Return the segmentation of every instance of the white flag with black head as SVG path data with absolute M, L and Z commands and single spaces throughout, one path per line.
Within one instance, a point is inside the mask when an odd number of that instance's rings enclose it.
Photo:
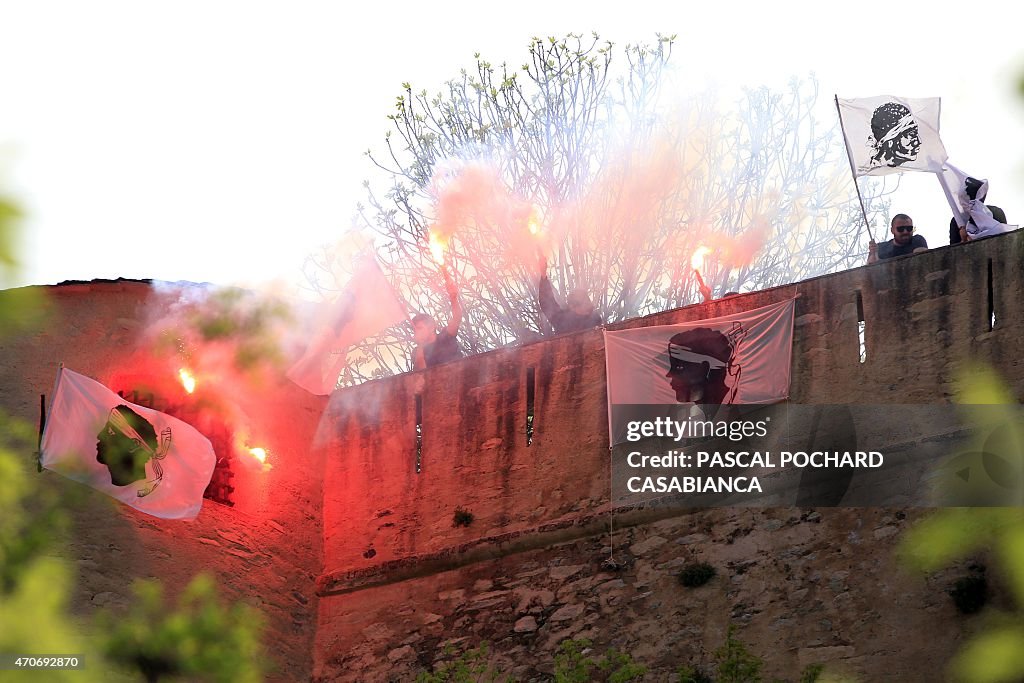
M 867 98 L 849 99 L 836 98 L 847 150 L 855 176 L 880 175 L 910 171 L 942 172 L 947 155 L 939 134 L 941 103 L 939 98 L 907 98 L 884 95 Z
M 789 396 L 795 299 L 790 299 L 753 310 L 673 325 L 651 326 L 605 332 L 610 445 L 626 442 L 629 422 L 673 415 L 693 417 L 698 411 L 709 418 L 716 407 L 727 405 L 758 405 L 782 401 Z
M 61 367 L 41 446 L 41 466 L 103 492 L 125 504 L 157 517 L 172 519 L 191 519 L 198 514 L 215 466 L 215 455 L 210 441 L 190 425 L 168 414 L 131 403 L 98 382 Z

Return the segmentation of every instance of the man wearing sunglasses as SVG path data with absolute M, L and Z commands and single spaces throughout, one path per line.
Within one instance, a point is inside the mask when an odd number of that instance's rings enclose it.
M 913 221 L 907 214 L 898 214 L 892 218 L 891 227 L 893 239 L 877 245 L 873 240 L 869 241 L 869 253 L 867 263 L 873 263 L 880 260 L 926 251 L 928 246 L 924 236 L 914 234 L 914 226 Z

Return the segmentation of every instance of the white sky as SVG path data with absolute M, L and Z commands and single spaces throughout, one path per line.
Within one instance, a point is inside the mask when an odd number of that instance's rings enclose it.
M 404 80 L 431 91 L 472 63 L 477 50 L 493 63 L 522 64 L 530 36 L 596 31 L 617 43 L 654 41 L 656 32 L 679 35 L 672 62 L 686 71 L 689 83 L 777 85 L 814 71 L 821 85 L 819 118 L 834 121 L 833 92 L 845 98 L 883 94 L 943 97 L 942 136 L 953 163 L 992 182 L 989 199 L 1006 210 L 1010 223 L 1024 223 L 1024 107 L 1014 92 L 1024 66 L 1020 16 L 1011 3 L 840 3 L 628 2 L 571 2 L 519 0 L 513 3 L 432 2 L 194 2 L 0 0 L 0 187 L 25 208 L 22 276 L 0 286 L 117 277 L 250 283 L 274 276 L 297 282 L 304 254 L 342 234 L 363 195 L 361 181 L 375 175 L 362 152 L 382 149 L 386 120 Z M 932 247 L 947 243 L 948 207 L 932 175 L 907 173 L 892 208 L 910 214 Z

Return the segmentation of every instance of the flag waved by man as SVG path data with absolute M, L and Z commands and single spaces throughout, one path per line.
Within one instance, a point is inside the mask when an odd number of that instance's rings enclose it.
M 165 519 L 192 519 L 198 514 L 217 459 L 210 441 L 192 426 L 168 414 L 128 402 L 99 382 L 62 367 L 59 371 L 56 388 L 41 444 L 41 466 L 83 483 L 143 512 Z
M 855 177 L 866 175 L 882 175 L 907 171 L 921 171 L 941 173 L 947 155 L 939 134 L 941 103 L 939 98 L 906 98 L 882 95 L 867 98 L 849 99 L 836 98 L 847 150 Z
M 784 400 L 789 396 L 795 298 L 732 315 L 675 325 L 652 326 L 605 332 L 610 446 L 627 441 L 628 422 L 663 417 L 710 417 L 704 408 L 732 404 L 765 404 Z
M 335 388 L 349 348 L 369 336 L 405 320 L 406 312 L 390 284 L 381 271 L 374 256 L 371 252 L 363 257 L 346 288 L 337 299 L 322 306 L 310 342 L 302 356 L 288 371 L 287 375 L 295 384 L 316 395 L 329 395 Z
M 987 179 L 979 179 L 970 175 L 947 161 L 944 169 L 938 178 L 953 213 L 955 226 L 962 230 L 957 240 L 953 239 L 953 225 L 951 225 L 951 243 L 967 240 L 971 240 L 1003 233 L 1011 229 L 1006 223 L 1006 216 L 1001 208 L 988 205 L 985 202 L 990 184 Z

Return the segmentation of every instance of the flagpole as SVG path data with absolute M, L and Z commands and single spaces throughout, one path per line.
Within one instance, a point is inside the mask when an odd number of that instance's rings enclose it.
M 865 224 L 869 236 L 869 240 L 874 241 L 862 196 L 860 191 L 854 164 L 850 151 L 837 94 L 834 95 L 836 107 L 840 125 L 844 140 L 844 147 L 846 148 L 848 160 L 850 165 L 851 173 L 857 194 Z
M 614 495 L 614 484 L 613 480 L 614 472 L 613 457 L 614 437 L 612 417 L 611 400 L 610 394 L 607 401 L 607 409 L 609 433 L 609 458 L 608 462 L 609 468 L 609 556 L 603 565 L 611 569 L 619 567 L 614 559 L 614 510 L 615 506 Z M 609 375 L 609 354 L 607 353 L 608 339 L 607 335 L 608 331 L 606 326 L 601 325 L 602 339 L 605 351 L 606 389 Z
M 46 402 L 45 404 L 46 394 L 40 394 L 40 416 L 38 432 L 36 458 L 37 472 L 42 472 L 41 457 L 41 446 L 46 419 Z
M 38 440 L 37 463 L 37 472 L 42 472 L 42 454 L 41 445 L 44 438 L 47 425 L 45 417 L 45 394 L 41 394 L 40 408 L 41 412 Z M 59 362 L 58 371 L 54 384 L 53 392 L 51 395 L 51 401 L 55 400 L 62 375 L 64 367 L 64 362 Z

